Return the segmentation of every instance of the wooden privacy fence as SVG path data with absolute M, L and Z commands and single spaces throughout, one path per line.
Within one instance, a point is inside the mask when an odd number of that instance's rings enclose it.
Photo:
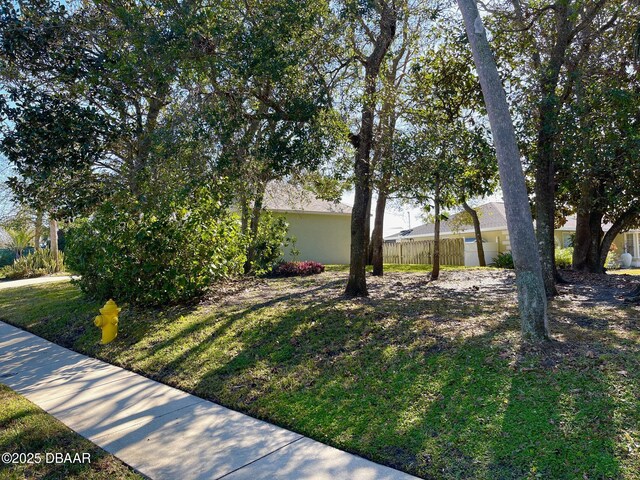
M 383 259 L 384 263 L 395 264 L 432 264 L 435 241 L 431 240 L 413 241 L 390 243 L 385 243 L 383 247 Z M 440 264 L 445 265 L 464 265 L 464 239 L 458 238 L 456 239 L 442 239 L 440 242 Z

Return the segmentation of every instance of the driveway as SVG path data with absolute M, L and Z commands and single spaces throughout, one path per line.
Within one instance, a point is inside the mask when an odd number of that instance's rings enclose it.
M 63 282 L 67 282 L 71 280 L 72 276 L 64 275 L 66 276 L 50 276 L 34 278 L 18 280 L 4 281 L 0 281 L 0 290 L 41 284 Z

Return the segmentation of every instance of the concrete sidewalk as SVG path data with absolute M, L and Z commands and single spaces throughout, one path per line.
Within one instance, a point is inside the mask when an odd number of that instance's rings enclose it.
M 56 283 L 65 281 L 69 281 L 73 278 L 70 276 L 46 276 L 44 277 L 40 277 L 20 280 L 0 281 L 0 290 L 27 286 L 44 284 L 49 283 Z
M 325 445 L 289 431 L 255 419 L 109 364 L 76 353 L 0 321 L 0 381 L 24 396 L 82 435 L 145 475 L 153 479 L 284 479 L 299 480 L 308 479 L 329 480 L 410 479 L 414 477 Z

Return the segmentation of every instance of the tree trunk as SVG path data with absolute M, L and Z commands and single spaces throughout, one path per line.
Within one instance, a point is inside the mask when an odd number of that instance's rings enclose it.
M 546 294 L 549 299 L 558 294 L 556 287 L 554 224 L 555 222 L 555 197 L 554 192 L 555 186 L 554 163 L 552 159 L 553 144 L 552 135 L 544 124 L 544 118 L 552 114 L 544 112 L 550 108 L 545 107 L 541 108 L 541 124 L 538 140 L 538 155 L 535 172 L 536 233 Z
M 367 296 L 366 275 L 366 241 L 365 232 L 366 218 L 369 213 L 367 207 L 371 187 L 370 170 L 370 153 L 372 145 L 376 86 L 381 65 L 395 35 L 396 30 L 397 14 L 395 6 L 382 1 L 380 16 L 379 34 L 374 43 L 374 48 L 365 63 L 365 74 L 364 97 L 361 118 L 361 126 L 359 134 L 350 136 L 352 143 L 356 149 L 356 154 L 354 170 L 355 178 L 355 192 L 351 223 L 351 242 L 349 279 L 345 291 L 346 296 Z
M 582 190 L 580 202 L 578 207 L 572 266 L 573 270 L 595 273 L 606 273 L 606 259 L 610 248 L 616 236 L 629 227 L 632 221 L 638 217 L 638 206 L 634 205 L 617 217 L 609 230 L 605 233 L 602 228 L 604 213 L 593 206 L 605 194 L 604 190 L 589 188 Z
M 360 148 L 358 148 L 354 170 L 355 174 L 355 188 L 354 205 L 352 209 L 351 230 L 350 269 L 349 277 L 345 292 L 346 296 L 368 296 L 366 281 L 366 269 L 365 230 L 367 203 L 370 188 L 369 177 L 369 167 L 368 162 L 364 158 Z M 365 116 L 363 113 L 363 130 L 364 128 Z
M 372 253 L 373 275 L 376 276 L 383 276 L 384 271 L 383 264 L 383 251 L 384 241 L 383 237 L 384 219 L 384 215 L 386 207 L 388 183 L 388 175 L 385 175 L 382 180 L 380 186 L 377 199 L 374 226 L 372 238 Z
M 600 257 L 604 244 L 604 233 L 602 229 L 602 221 L 603 215 L 595 214 L 590 218 L 591 235 L 588 261 L 587 263 L 589 271 L 595 273 L 605 273 L 604 264 L 606 261 L 606 256 L 610 247 L 610 242 L 605 249 L 605 259 L 600 264 Z
M 373 188 L 369 187 L 369 195 L 367 203 L 367 213 L 365 223 L 365 243 L 366 265 L 372 265 L 372 253 L 371 230 L 371 212 L 372 204 Z
M 383 237 L 384 217 L 388 195 L 392 177 L 391 166 L 393 159 L 393 148 L 397 118 L 397 114 L 395 106 L 395 97 L 391 97 L 387 95 L 383 104 L 380 115 L 385 121 L 381 122 L 382 126 L 382 139 L 380 143 L 379 150 L 381 151 L 380 160 L 381 177 L 378 189 L 378 193 L 375 216 L 375 223 L 372 237 L 371 260 L 373 267 L 373 276 L 383 276 L 384 272 L 383 263 L 383 251 L 384 241 Z M 398 63 L 394 60 L 392 67 L 387 73 L 387 80 L 389 84 L 395 85 L 392 80 L 396 78 L 397 67 Z
M 243 195 L 241 206 L 241 233 L 245 236 L 248 232 L 249 225 L 251 214 L 248 202 Z
M 599 248 L 599 257 L 597 265 L 598 271 L 593 273 L 604 273 L 605 271 L 606 258 L 612 243 L 617 235 L 629 228 L 629 225 L 640 213 L 637 207 L 633 207 L 616 219 L 610 229 L 605 233 Z
M 434 202 L 435 223 L 434 228 L 434 246 L 433 263 L 430 280 L 438 280 L 440 271 L 440 228 L 441 224 L 440 211 L 440 185 L 439 180 L 436 183 Z
M 593 273 L 606 273 L 606 262 L 609 251 L 614 240 L 616 236 L 620 231 L 622 229 L 612 229 L 605 234 L 598 246 L 598 250 L 594 253 L 595 260 L 593 268 L 591 271 Z
M 555 241 L 554 237 L 555 211 L 555 147 L 558 131 L 558 122 L 559 100 L 556 93 L 562 68 L 565 63 L 566 53 L 570 43 L 575 16 L 568 1 L 560 1 L 555 4 L 555 30 L 556 38 L 549 56 L 548 62 L 542 65 L 540 73 L 540 103 L 538 107 L 538 122 L 537 155 L 535 161 L 535 194 L 536 216 L 536 233 L 547 297 L 551 298 L 557 295 L 556 280 L 559 276 L 555 263 Z
M 598 272 L 601 270 L 600 265 L 600 251 L 604 233 L 602 227 L 603 212 L 587 211 L 578 208 L 576 227 L 576 232 L 574 242 L 574 248 L 572 260 L 572 268 L 577 271 Z
M 587 199 L 589 195 L 585 195 L 585 192 L 582 192 L 580 201 L 576 213 L 576 230 L 574 240 L 572 259 L 572 269 L 578 271 L 584 271 L 586 268 L 589 251 L 590 239 L 589 216 L 589 206 L 584 203 L 590 204 Z
M 462 205 L 465 211 L 471 216 L 474 228 L 478 259 L 479 261 L 479 266 L 484 267 L 486 266 L 486 260 L 484 252 L 483 242 L 482 237 L 480 224 L 477 212 L 466 203 L 468 202 L 463 202 Z
M 517 290 L 523 337 L 528 340 L 546 340 L 549 336 L 547 314 L 547 301 L 539 256 L 518 145 L 505 94 L 477 7 L 475 0 L 456 0 L 463 16 L 466 30 L 472 50 L 488 113 L 499 165 L 500 180 L 505 200 L 505 208 L 515 267 Z
M 256 246 L 256 239 L 258 234 L 260 217 L 261 216 L 265 190 L 265 185 L 262 184 L 256 193 L 252 210 L 249 228 L 249 241 L 247 249 L 247 257 L 243 268 L 245 274 L 250 274 L 253 269 L 253 264 L 257 257 Z
M 50 213 L 49 219 L 50 233 L 50 248 L 51 254 L 55 261 L 56 268 L 55 269 L 56 272 L 60 271 L 59 255 L 58 246 L 58 225 L 56 219 L 52 218 Z
M 42 237 L 43 219 L 43 214 L 40 210 L 36 214 L 34 230 L 34 246 L 36 251 L 40 251 L 41 247 L 40 245 Z

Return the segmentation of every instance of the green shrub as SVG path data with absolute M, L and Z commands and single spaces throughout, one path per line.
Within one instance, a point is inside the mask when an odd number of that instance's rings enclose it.
M 257 275 L 262 275 L 270 272 L 283 260 L 284 254 L 284 250 L 292 240 L 287 235 L 289 225 L 284 217 L 274 215 L 269 212 L 262 212 L 259 223 L 258 233 L 253 242 L 255 250 L 255 259 L 251 264 L 251 272 Z
M 15 258 L 15 253 L 10 249 L 5 249 L 0 249 L 0 267 L 2 267 L 10 265 L 14 262 Z
M 228 213 L 222 201 L 223 193 L 209 188 L 197 187 L 168 195 L 161 205 L 144 205 L 127 197 L 103 204 L 91 218 L 78 222 L 68 230 L 66 250 L 68 267 L 82 276 L 78 283 L 84 292 L 99 299 L 113 298 L 117 300 L 149 305 L 182 302 L 201 295 L 213 281 L 239 273 L 245 260 L 245 246 L 240 234 L 238 219 Z
M 28 254 L 16 259 L 12 265 L 6 266 L 0 269 L 0 278 L 10 279 L 11 280 L 27 278 L 32 278 L 56 273 L 62 270 L 64 266 L 64 254 L 60 252 L 57 266 L 54 258 L 49 249 L 42 249 Z
M 557 268 L 564 268 L 562 269 L 570 268 L 572 264 L 573 247 L 568 247 L 564 248 L 555 248 L 555 260 Z
M 312 261 L 292 261 L 288 262 L 282 262 L 275 267 L 273 271 L 273 276 L 284 276 L 288 277 L 293 276 L 304 276 L 318 274 L 325 271 L 324 265 L 318 262 Z
M 573 247 L 568 247 L 564 248 L 556 248 L 555 253 L 555 257 L 556 267 L 565 269 L 571 268 L 572 264 L 573 251 Z M 620 268 L 620 259 L 613 247 L 608 253 L 605 263 L 605 267 L 608 269 L 613 269 Z
M 568 247 L 566 248 L 560 248 L 555 250 L 555 260 L 558 268 L 570 268 L 572 263 L 573 247 Z M 512 269 L 514 268 L 513 259 L 511 252 L 506 252 L 498 255 L 492 264 L 493 267 Z
M 510 269 L 514 269 L 513 258 L 511 252 L 504 252 L 498 254 L 495 258 L 491 266 L 499 268 Z
M 613 249 L 608 252 L 605 263 L 605 268 L 610 269 L 620 269 L 622 265 L 622 263 L 620 257 L 614 249 Z

